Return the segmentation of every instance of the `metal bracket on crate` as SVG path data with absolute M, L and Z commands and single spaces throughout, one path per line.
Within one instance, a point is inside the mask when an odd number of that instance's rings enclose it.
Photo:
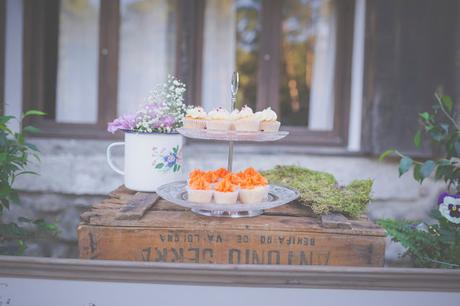
M 230 112 L 234 110 L 236 106 L 237 94 L 239 86 L 239 76 L 238 72 L 233 72 L 231 84 L 231 95 L 232 93 Z M 232 171 L 233 162 L 234 146 L 234 142 L 229 140 L 228 164 L 228 168 L 227 166 L 228 171 Z

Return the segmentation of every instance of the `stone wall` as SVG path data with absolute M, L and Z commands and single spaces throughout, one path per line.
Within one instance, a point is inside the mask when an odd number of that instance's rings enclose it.
M 18 179 L 16 187 L 22 191 L 22 203 L 20 207 L 15 206 L 12 210 L 13 215 L 19 214 L 45 218 L 59 225 L 60 233 L 56 239 L 41 241 L 37 244 L 32 244 L 27 251 L 28 255 L 62 257 L 77 257 L 76 230 L 79 220 L 79 214 L 123 182 L 122 177 L 112 171 L 105 162 L 105 149 L 109 141 L 80 140 L 37 139 L 33 141 L 42 152 L 42 162 L 32 166 L 40 173 L 40 177 L 26 176 Z M 397 166 L 395 162 L 380 162 L 375 159 L 363 156 L 319 154 L 308 153 L 308 148 L 295 148 L 273 144 L 269 146 L 236 145 L 234 167 L 237 171 L 250 165 L 262 170 L 270 168 L 277 164 L 298 165 L 315 170 L 326 171 L 334 174 L 340 184 L 349 184 L 353 179 L 368 178 L 374 179 L 373 198 L 368 213 L 372 219 L 390 217 L 418 219 L 426 217 L 427 212 L 433 207 L 438 193 L 442 188 L 442 184 L 430 182 L 419 185 L 408 175 L 398 178 Z M 186 172 L 194 167 L 206 169 L 226 166 L 227 149 L 226 145 L 220 143 L 206 145 L 188 144 L 184 151 Z M 397 245 L 389 244 L 387 255 L 388 262 L 394 261 L 402 250 Z M 114 152 L 116 164 L 122 165 L 122 149 Z

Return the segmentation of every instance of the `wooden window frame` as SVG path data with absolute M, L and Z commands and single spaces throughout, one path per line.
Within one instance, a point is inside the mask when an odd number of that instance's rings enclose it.
M 24 0 L 23 105 L 25 110 L 34 108 L 45 110 L 50 110 L 48 118 L 31 118 L 31 123 L 42 129 L 43 133 L 37 136 L 44 137 L 62 137 L 107 139 L 120 138 L 120 135 L 112 135 L 106 132 L 106 123 L 116 118 L 118 77 L 119 9 L 120 5 L 119 0 L 101 0 L 99 46 L 98 97 L 98 119 L 96 124 L 58 123 L 51 119 L 54 115 L 51 105 L 55 99 L 46 99 L 46 94 L 53 90 L 45 88 L 46 78 L 51 76 L 50 68 L 57 69 L 57 63 L 45 63 L 45 55 L 49 46 L 44 38 L 49 21 L 46 17 L 46 3 L 59 0 Z M 333 129 L 329 131 L 312 131 L 305 127 L 285 126 L 290 132 L 290 136 L 279 143 L 284 144 L 316 145 L 327 146 L 346 146 L 348 135 L 349 112 L 351 84 L 351 69 L 354 5 L 354 0 L 337 1 L 338 8 L 337 33 L 337 54 L 335 66 L 334 89 L 334 118 Z M 189 104 L 200 105 L 201 100 L 203 53 L 203 36 L 205 0 L 177 0 L 176 75 L 186 83 L 188 89 L 185 99 Z M 269 51 L 259 55 L 258 72 L 257 105 L 258 109 L 270 106 L 276 110 L 278 106 L 281 41 L 281 10 L 282 0 L 262 0 L 262 28 L 260 49 Z M 269 55 L 270 61 L 263 60 L 265 53 Z M 57 44 L 54 57 L 57 62 Z M 57 40 L 51 42 L 56 44 Z
M 5 94 L 4 90 L 5 80 L 5 51 L 6 43 L 5 45 L 6 29 L 6 0 L 0 0 L 0 115 L 3 115 L 5 111 Z
M 113 135 L 106 131 L 107 123 L 117 117 L 118 74 L 119 46 L 120 0 L 101 0 L 99 27 L 98 93 L 98 116 L 96 124 L 61 123 L 54 121 L 53 105 L 55 98 L 46 99 L 46 78 L 56 74 L 45 63 L 45 49 L 50 47 L 45 44 L 43 39 L 46 32 L 47 21 L 49 27 L 53 28 L 46 16 L 46 3 L 59 0 L 24 0 L 24 31 L 23 40 L 24 44 L 23 61 L 23 105 L 24 109 L 38 109 L 48 111 L 48 116 L 44 118 L 32 118 L 28 121 L 43 131 L 35 137 L 62 137 L 104 139 L 117 139 L 121 138 L 121 133 Z M 176 32 L 176 75 L 185 81 L 188 89 L 185 100 L 192 104 L 198 104 L 200 94 L 201 62 L 201 49 L 202 44 L 199 38 L 203 28 L 204 0 L 175 0 L 177 5 Z M 57 62 L 50 65 L 56 69 Z M 57 82 L 51 82 L 55 88 Z M 54 29 L 59 25 L 54 24 Z M 54 56 L 57 61 L 57 53 Z M 57 46 L 53 49 L 57 51 Z
M 280 144 L 311 145 L 345 147 L 348 142 L 348 132 L 351 91 L 351 65 L 353 44 L 354 22 L 354 0 L 340 0 L 336 2 L 338 7 L 337 25 L 336 58 L 334 72 L 334 114 L 332 131 L 318 131 L 310 130 L 306 127 L 294 126 L 283 126 L 283 130 L 289 130 L 290 136 L 276 143 Z M 279 111 L 279 81 L 281 46 L 281 36 L 282 0 L 262 0 L 261 23 L 261 37 L 259 49 L 267 51 L 259 54 L 257 82 L 257 99 L 256 104 L 258 110 L 271 106 L 275 111 Z M 203 43 L 203 23 L 197 32 L 195 41 Z M 202 64 L 202 57 L 195 57 L 196 65 L 201 69 Z M 199 83 L 194 86 L 201 90 L 201 70 L 200 71 L 199 78 L 195 76 Z M 201 92 L 194 94 L 195 101 L 201 101 Z M 202 15 L 204 20 L 204 5 Z
M 354 0 L 341 0 L 336 2 L 337 6 L 337 23 L 336 58 L 334 72 L 334 107 L 333 128 L 329 131 L 318 131 L 310 130 L 306 127 L 294 126 L 283 126 L 291 134 L 279 143 L 287 144 L 320 145 L 325 146 L 346 146 L 348 141 L 348 132 L 351 89 L 351 66 L 354 25 Z M 279 85 L 281 45 L 282 0 L 262 0 L 262 29 L 260 50 L 267 50 L 259 55 L 258 74 L 257 109 L 261 109 L 271 106 L 275 111 L 279 111 Z
M 32 118 L 28 121 L 43 131 L 36 136 L 43 137 L 61 137 L 106 139 L 111 137 L 106 130 L 107 122 L 116 117 L 117 101 L 118 70 L 119 0 L 101 0 L 99 21 L 98 99 L 98 111 L 97 122 L 93 124 L 63 123 L 54 121 L 55 109 L 54 103 L 55 99 L 57 67 L 57 32 L 51 34 L 46 31 L 57 29 L 59 20 L 47 18 L 47 10 L 55 10 L 58 5 L 59 0 L 24 0 L 23 68 L 23 106 L 25 110 L 32 109 L 44 110 L 48 115 L 43 118 Z M 44 56 L 48 52 L 54 52 L 53 56 Z

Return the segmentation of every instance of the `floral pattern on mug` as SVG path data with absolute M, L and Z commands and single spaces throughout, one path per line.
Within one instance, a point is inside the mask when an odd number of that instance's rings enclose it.
M 153 169 L 163 172 L 176 172 L 180 171 L 182 163 L 182 154 L 180 146 L 178 145 L 169 150 L 165 148 L 161 148 L 153 147 L 152 152 L 153 150 Z

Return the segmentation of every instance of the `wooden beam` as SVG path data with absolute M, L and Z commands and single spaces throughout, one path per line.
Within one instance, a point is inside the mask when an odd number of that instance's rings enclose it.
M 119 45 L 119 25 L 120 23 L 119 0 L 101 0 L 99 31 L 99 73 L 98 102 L 98 126 L 105 129 L 107 122 L 112 121 L 117 115 L 118 81 L 118 67 Z
M 185 99 L 186 103 L 192 105 L 201 105 L 202 55 L 203 57 L 203 35 L 205 4 L 205 0 L 177 0 L 177 29 L 176 52 L 176 73 L 177 77 L 186 84 L 187 88 Z
M 423 291 L 454 292 L 460 292 L 460 270 L 409 268 L 373 268 L 318 266 L 234 265 L 162 263 L 66 259 L 10 256 L 0 256 L 0 277 L 36 278 L 45 279 L 96 281 L 181 284 L 196 285 L 295 288 L 345 289 L 368 290 Z
M 6 32 L 5 34 L 6 26 L 6 0 L 0 0 L 0 115 L 3 115 L 4 111 L 5 103 L 4 87 L 5 81 L 5 49 L 6 45 L 5 40 Z
M 127 204 L 120 208 L 115 218 L 118 220 L 137 220 L 143 217 L 146 211 L 150 209 L 160 197 L 155 193 L 151 193 L 137 192 L 127 203 Z

